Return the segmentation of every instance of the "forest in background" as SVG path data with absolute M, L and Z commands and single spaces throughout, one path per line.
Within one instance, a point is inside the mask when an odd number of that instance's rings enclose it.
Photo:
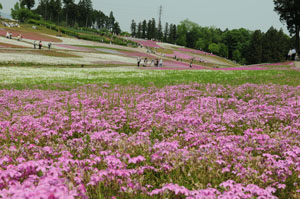
M 241 64 L 252 64 L 277 62 L 285 60 L 288 50 L 294 46 L 297 37 L 291 37 L 285 34 L 282 30 L 278 30 L 271 26 L 268 31 L 264 32 L 260 30 L 251 31 L 243 28 L 230 30 L 228 29 L 222 30 L 216 27 L 203 27 L 187 19 L 181 22 L 177 25 L 167 23 L 162 25 L 160 21 L 156 22 L 154 18 L 137 22 L 132 19 L 131 28 L 131 36 L 136 38 L 149 39 L 180 45 L 213 53 L 220 56 L 233 60 Z M 39 0 L 36 9 L 32 9 L 36 3 L 35 0 L 20 0 L 11 10 L 11 14 L 14 19 L 24 22 L 30 19 L 43 20 L 64 26 L 75 28 L 91 28 L 104 31 L 108 31 L 118 35 L 122 33 L 121 29 L 112 12 L 107 16 L 100 10 L 93 9 L 92 0 L 81 0 L 77 3 L 73 0 Z

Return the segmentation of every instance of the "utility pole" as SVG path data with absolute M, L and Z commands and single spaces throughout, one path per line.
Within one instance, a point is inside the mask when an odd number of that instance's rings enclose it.
M 163 11 L 162 6 L 162 4 L 159 9 L 159 22 L 161 25 L 161 19 Z
M 162 28 L 161 19 L 163 11 L 162 4 L 159 9 L 159 16 L 158 29 L 158 33 L 157 37 L 158 35 L 158 40 L 161 40 L 162 38 Z

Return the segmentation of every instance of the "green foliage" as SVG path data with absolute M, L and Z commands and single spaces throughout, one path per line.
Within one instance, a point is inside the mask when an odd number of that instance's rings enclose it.
M 262 59 L 263 47 L 262 41 L 263 37 L 263 33 L 259 30 L 257 30 L 252 34 L 250 42 L 248 49 L 247 58 L 247 63 L 250 64 L 254 64 L 261 63 Z
M 212 52 L 214 54 L 219 54 L 220 49 L 220 45 L 219 45 L 215 43 L 211 43 L 208 48 L 210 52 Z
M 29 10 L 33 7 L 34 7 L 35 3 L 35 0 L 20 0 L 21 6 L 24 7 L 26 6 Z
M 294 44 L 297 49 L 297 51 L 298 53 L 300 49 L 299 42 L 300 20 L 299 9 L 300 11 L 300 1 L 298 0 L 289 1 L 285 0 L 273 0 L 275 6 L 274 10 L 279 14 L 280 18 L 280 20 L 286 24 L 288 29 L 291 34 L 295 34 L 296 39 L 295 44 Z
M 265 34 L 262 39 L 262 47 L 263 45 L 262 52 L 262 62 L 277 62 L 281 61 L 285 59 L 285 56 L 288 51 L 289 47 L 289 38 L 285 36 L 282 30 L 278 31 L 274 28 L 272 26 Z
M 237 49 L 233 51 L 232 56 L 233 60 L 237 61 L 237 62 L 241 61 L 241 57 L 242 59 L 240 51 Z
M 39 20 L 40 18 L 40 16 L 36 14 L 35 14 L 30 10 L 21 5 L 21 7 L 18 1 L 14 6 L 13 10 L 12 8 L 11 10 L 11 14 L 12 18 L 21 21 L 19 22 L 24 22 L 30 19 L 34 19 Z

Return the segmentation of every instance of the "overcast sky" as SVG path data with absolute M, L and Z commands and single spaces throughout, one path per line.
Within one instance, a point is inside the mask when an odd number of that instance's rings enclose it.
M 134 19 L 139 22 L 145 19 L 158 18 L 159 8 L 162 4 L 163 10 L 162 21 L 177 24 L 184 19 L 188 19 L 197 23 L 202 26 L 214 26 L 223 29 L 227 28 L 231 29 L 243 27 L 252 30 L 260 29 L 265 32 L 272 26 L 276 28 L 283 28 L 286 33 L 287 31 L 285 27 L 279 20 L 279 16 L 273 11 L 274 5 L 273 0 L 92 0 L 94 9 L 100 10 L 108 15 L 110 11 L 113 11 L 115 18 L 120 24 L 122 30 L 129 31 L 131 20 Z M 9 14 L 11 9 L 17 0 L 0 0 L 3 6 L 3 12 Z M 37 5 L 40 0 L 35 0 Z M 76 0 L 77 3 L 80 0 Z

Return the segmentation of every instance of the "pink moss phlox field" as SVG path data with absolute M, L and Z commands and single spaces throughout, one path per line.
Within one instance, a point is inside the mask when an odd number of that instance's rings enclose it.
M 190 60 L 194 58 L 193 56 L 183 53 L 179 51 L 174 51 L 173 54 L 166 54 L 165 56 L 169 57 L 173 57 L 172 58 L 176 56 L 176 58 L 181 59 Z
M 173 86 L 144 88 L 136 86 L 126 87 L 106 85 L 101 86 L 89 85 L 69 91 L 19 90 L 0 90 L 0 198 L 56 199 L 87 198 L 184 198 L 192 199 L 224 198 L 300 198 L 300 87 L 246 84 L 239 86 L 225 86 L 209 84 L 190 84 Z
M 160 46 L 155 42 L 157 41 L 147 40 L 133 40 L 136 42 L 145 47 L 157 48 L 161 48 L 161 46 Z
M 196 54 L 204 55 L 215 56 L 214 54 L 199 50 L 184 48 L 180 48 L 178 49 L 184 52 L 188 52 Z

